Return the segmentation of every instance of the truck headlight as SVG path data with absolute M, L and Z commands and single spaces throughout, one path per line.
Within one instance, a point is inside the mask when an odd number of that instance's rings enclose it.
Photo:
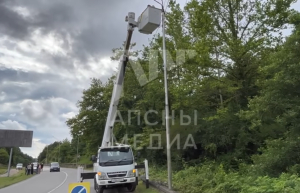
M 134 170 L 130 170 L 128 173 L 128 177 L 136 177 L 136 169 L 132 169 Z
M 108 179 L 106 173 L 102 172 L 97 172 L 98 178 L 98 180 L 104 180 Z

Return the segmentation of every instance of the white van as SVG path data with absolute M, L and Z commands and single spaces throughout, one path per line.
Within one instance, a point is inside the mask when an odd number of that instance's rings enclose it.
M 18 163 L 16 166 L 17 171 L 18 170 L 22 170 L 23 168 L 23 164 L 22 163 Z

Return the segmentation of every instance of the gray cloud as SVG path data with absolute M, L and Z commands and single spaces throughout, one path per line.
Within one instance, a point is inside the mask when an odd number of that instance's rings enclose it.
M 83 63 L 87 62 L 88 58 L 92 57 L 96 58 L 106 56 L 111 54 L 111 48 L 120 47 L 126 36 L 126 24 L 124 19 L 128 12 L 134 10 L 142 11 L 141 1 L 135 0 L 102 0 L 98 1 L 68 0 L 53 0 L 49 1 L 31 0 L 15 0 L 9 1 L 7 0 L 0 4 L 0 27 L 2 34 L 19 39 L 27 39 L 33 30 L 40 29 L 45 34 L 50 33 L 54 33 L 64 41 L 64 49 L 68 49 L 71 45 L 72 49 L 69 56 L 78 59 Z M 26 18 L 11 10 L 15 6 L 24 6 L 30 11 L 31 17 Z M 73 39 L 72 43 L 67 39 L 68 35 Z M 144 43 L 147 41 L 145 37 Z M 66 65 L 69 69 L 70 65 Z M 66 62 L 71 64 L 73 62 Z M 57 58 L 57 56 L 52 57 Z
M 77 101 L 80 97 L 82 89 L 83 89 L 81 85 L 75 85 L 70 82 L 70 80 L 65 80 L 58 75 L 54 74 L 46 73 L 28 72 L 10 69 L 4 68 L 0 68 L 0 91 L 5 93 L 6 98 L 0 102 L 15 102 L 24 99 L 40 100 L 40 99 L 52 97 L 62 97 L 67 99 L 71 101 Z
M 27 82 L 31 83 L 35 82 L 39 82 L 45 79 L 45 77 L 48 81 L 52 81 L 60 77 L 54 74 L 45 74 L 34 72 L 28 72 L 17 70 L 1 67 L 0 68 L 0 82 L 8 81 L 23 82 Z
M 29 21 L 24 18 L 23 17 L 12 10 L 8 8 L 11 4 L 12 3 L 7 0 L 1 0 L 0 3 L 0 30 L 1 34 L 2 34 L 13 37 L 18 39 L 22 39 L 28 37 L 30 34 L 30 28 L 32 25 L 31 21 Z
M 5 64 L 0 64 L 0 125 L 14 123 L 13 127 L 17 127 L 17 123 L 22 123 L 31 129 L 35 129 L 35 138 L 49 138 L 53 135 L 60 139 L 69 137 L 69 131 L 65 123 L 65 118 L 77 112 L 75 105 L 77 101 L 81 99 L 82 90 L 88 88 L 90 84 L 89 78 L 99 78 L 103 81 L 107 80 L 112 74 L 114 70 L 112 65 L 100 63 L 102 58 L 111 56 L 111 50 L 121 46 L 126 37 L 127 25 L 124 19 L 128 12 L 141 13 L 148 4 L 157 4 L 152 0 L 47 0 L 0 0 L 0 61 Z M 43 44 L 44 39 L 37 39 L 34 34 L 38 30 L 44 35 L 53 35 L 62 42 L 60 46 L 64 53 L 54 53 L 39 46 Z M 136 29 L 132 41 L 137 42 L 140 48 L 147 43 L 150 36 L 139 34 Z M 28 16 L 20 14 L 15 8 L 25 7 L 29 12 Z M 40 70 L 38 66 L 33 68 L 34 64 L 45 65 L 48 69 Z M 39 150 L 35 150 L 29 154 L 37 154 Z M 53 142 L 53 138 L 45 142 L 49 143 Z M 92 67 L 90 61 L 94 63 Z M 94 70 L 99 68 L 99 72 Z

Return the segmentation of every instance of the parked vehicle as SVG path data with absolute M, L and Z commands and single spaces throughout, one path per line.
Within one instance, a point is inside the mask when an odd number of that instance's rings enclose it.
M 36 173 L 38 168 L 37 169 L 38 162 L 33 162 L 33 172 Z
M 50 165 L 50 172 L 55 172 L 53 171 L 60 172 L 60 166 L 58 162 L 52 162 Z
M 23 168 L 23 164 L 22 163 L 18 163 L 16 166 L 17 171 L 18 170 L 22 170 Z

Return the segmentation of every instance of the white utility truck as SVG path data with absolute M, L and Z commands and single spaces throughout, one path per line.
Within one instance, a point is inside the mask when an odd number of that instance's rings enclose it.
M 113 129 L 117 113 L 117 108 L 122 91 L 126 67 L 129 60 L 129 51 L 132 35 L 135 27 L 137 27 L 140 32 L 146 34 L 152 34 L 154 30 L 160 26 L 161 20 L 161 15 L 162 11 L 152 6 L 148 6 L 138 19 L 138 21 L 135 21 L 135 13 L 129 12 L 125 19 L 128 23 L 127 36 L 125 46 L 124 53 L 119 64 L 119 69 L 114 86 L 109 110 L 105 128 L 101 147 L 98 150 L 97 156 L 92 156 L 91 160 L 94 164 L 94 168 L 93 172 L 86 173 L 82 172 L 82 168 L 78 168 L 78 177 L 81 182 L 85 179 L 94 179 L 94 188 L 97 193 L 103 193 L 104 189 L 121 185 L 127 187 L 128 191 L 133 192 L 138 184 L 137 168 L 144 168 L 146 175 L 146 187 L 149 188 L 148 163 L 146 159 L 142 165 L 137 165 L 131 146 L 127 145 L 113 143 Z

